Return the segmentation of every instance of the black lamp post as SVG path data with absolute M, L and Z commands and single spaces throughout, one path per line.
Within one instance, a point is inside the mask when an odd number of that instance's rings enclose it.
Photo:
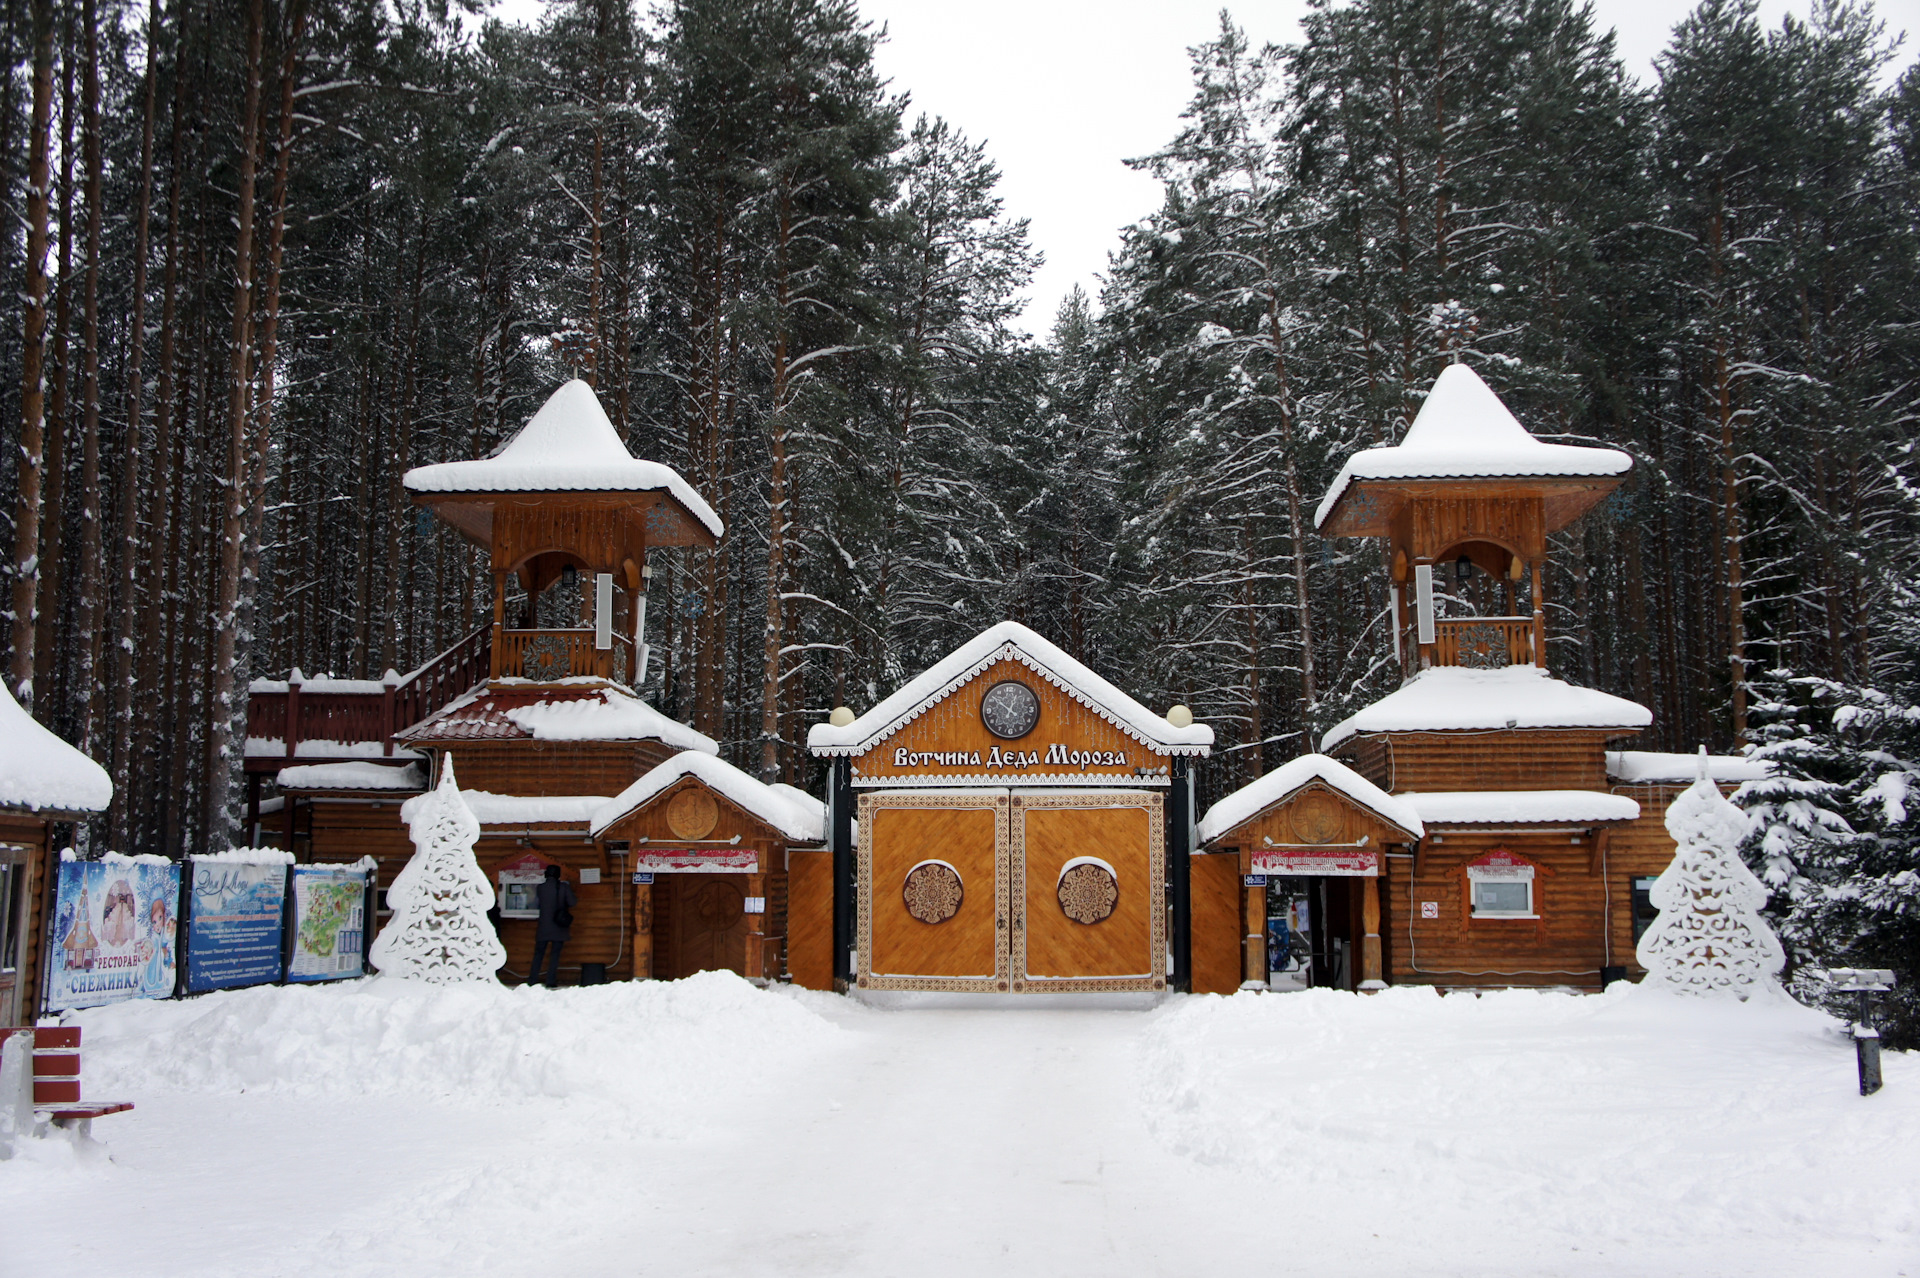
M 1857 993 L 1859 997 L 1857 1019 L 1852 1032 L 1856 1048 L 1860 1092 L 1862 1096 L 1872 1095 L 1883 1087 L 1879 1034 L 1872 1024 L 1872 995 L 1893 989 L 1896 982 L 1895 972 L 1882 969 L 1832 969 L 1824 973 L 1830 988 L 1837 992 Z

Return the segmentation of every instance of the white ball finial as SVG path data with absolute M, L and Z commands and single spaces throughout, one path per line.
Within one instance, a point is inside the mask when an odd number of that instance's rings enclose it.
M 1194 717 L 1192 710 L 1184 704 L 1176 704 L 1170 708 L 1166 716 L 1167 721 L 1174 727 L 1183 729 L 1193 725 Z
M 851 709 L 845 706 L 839 706 L 832 710 L 829 717 L 829 724 L 835 727 L 843 728 L 853 724 L 855 716 Z

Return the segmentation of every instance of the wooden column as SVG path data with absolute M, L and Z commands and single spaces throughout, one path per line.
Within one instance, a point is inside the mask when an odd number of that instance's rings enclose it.
M 653 975 L 653 924 L 652 885 L 643 883 L 633 885 L 633 933 L 631 939 L 633 950 L 633 980 L 651 979 Z
M 1246 887 L 1243 892 L 1243 924 L 1244 936 L 1243 981 L 1253 981 L 1265 984 L 1268 979 L 1266 941 L 1266 890 L 1264 886 Z
M 1381 913 L 1378 876 L 1362 877 L 1362 916 L 1363 932 L 1360 955 L 1359 990 L 1370 991 L 1384 988 L 1382 944 L 1380 935 Z
M 1544 670 L 1547 666 L 1545 645 L 1543 585 L 1545 562 L 1543 557 L 1532 564 L 1533 642 L 1533 663 Z

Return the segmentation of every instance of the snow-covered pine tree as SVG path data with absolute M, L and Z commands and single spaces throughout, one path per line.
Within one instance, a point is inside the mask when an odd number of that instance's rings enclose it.
M 1768 893 L 1741 860 L 1737 851 L 1752 827 L 1749 818 L 1725 798 L 1708 775 L 1704 748 L 1698 780 L 1669 805 L 1665 825 L 1678 846 L 1673 860 L 1652 886 L 1651 900 L 1660 913 L 1637 945 L 1636 958 L 1648 970 L 1644 985 L 1692 994 L 1711 995 L 1730 994 L 1743 1000 L 1772 987 L 1785 959 L 1780 943 L 1759 912 Z
M 416 851 L 389 888 L 387 898 L 393 914 L 370 948 L 370 960 L 385 975 L 445 984 L 492 979 L 507 957 L 486 913 L 497 902 L 494 888 L 478 865 L 473 852 L 481 827 L 457 789 L 452 758 L 445 758 L 438 787 L 421 800 L 422 806 L 409 823 Z
M 1756 687 L 1755 717 L 1760 743 L 1754 755 L 1775 765 L 1773 777 L 1743 785 L 1735 795 L 1755 823 L 1745 851 L 1775 892 L 1773 909 L 1797 967 L 1870 967 L 1896 970 L 1900 984 L 1882 1001 L 1881 1028 L 1887 1047 L 1920 1047 L 1920 830 L 1920 703 L 1907 688 L 1895 693 L 1776 671 Z M 1794 993 L 1850 1017 L 1852 1002 L 1829 994 L 1819 982 L 1795 982 Z

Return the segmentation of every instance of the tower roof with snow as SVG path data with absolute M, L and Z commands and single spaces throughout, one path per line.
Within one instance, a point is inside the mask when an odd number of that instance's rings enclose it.
M 0 807 L 47 813 L 95 813 L 105 810 L 112 801 L 113 785 L 105 770 L 82 752 L 68 744 L 32 718 L 0 684 Z
M 1454 363 L 1441 372 L 1401 444 L 1362 450 L 1349 457 L 1316 511 L 1315 524 L 1327 536 L 1384 536 L 1403 501 L 1415 495 L 1444 496 L 1465 486 L 1543 497 L 1548 532 L 1565 526 L 1619 485 L 1633 460 L 1617 449 L 1544 443 L 1533 436 L 1470 366 Z
M 670 503 L 668 510 L 697 526 L 705 535 L 693 534 L 703 545 L 725 533 L 722 521 L 702 497 L 671 466 L 632 457 L 607 416 L 592 387 L 578 378 L 561 385 L 513 437 L 489 457 L 413 467 L 403 478 L 407 490 L 469 536 L 486 543 L 498 494 L 602 496 Z M 673 539 L 670 517 L 648 515 L 651 544 L 691 544 L 688 538 Z
M 1486 732 L 1507 729 L 1589 729 L 1626 737 L 1651 725 L 1651 711 L 1633 701 L 1560 681 L 1538 666 L 1524 664 L 1489 670 L 1460 667 L 1436 667 L 1419 671 L 1400 688 L 1332 727 L 1322 738 L 1322 750 L 1330 751 L 1352 736 L 1402 732 Z

